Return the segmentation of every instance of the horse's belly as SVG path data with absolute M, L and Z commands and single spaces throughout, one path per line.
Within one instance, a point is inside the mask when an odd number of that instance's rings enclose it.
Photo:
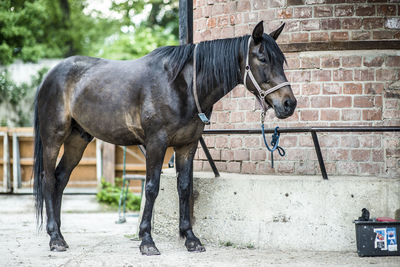
M 73 119 L 86 131 L 93 136 L 107 142 L 120 145 L 130 145 L 143 144 L 144 140 L 144 132 L 141 125 L 139 116 L 137 112 L 129 112 L 117 106 L 113 108 L 104 108 L 105 105 L 98 104 L 98 107 L 87 108 L 91 105 L 87 105 L 84 107 L 75 107 L 72 111 Z
M 107 142 L 110 143 L 118 145 L 136 145 L 143 144 L 143 140 L 145 139 L 141 136 L 139 128 L 137 131 L 128 130 L 125 128 L 121 128 L 117 129 L 113 129 L 112 131 L 97 131 L 92 134 L 91 132 L 91 134 L 97 138 Z

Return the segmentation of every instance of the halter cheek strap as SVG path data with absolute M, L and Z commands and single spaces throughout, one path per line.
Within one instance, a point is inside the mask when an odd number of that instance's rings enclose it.
M 198 115 L 201 120 L 204 124 L 209 125 L 210 123 L 210 122 L 206 115 L 202 112 L 200 104 L 198 99 L 197 90 L 197 85 L 196 66 L 196 58 L 197 44 L 196 44 L 194 49 L 193 56 L 193 87 L 192 85 L 194 100 L 195 98 L 195 103 L 198 111 Z
M 243 82 L 246 88 L 247 88 L 246 81 L 247 83 L 247 76 L 249 76 L 255 88 L 257 89 L 258 93 L 258 97 L 261 103 L 263 110 L 263 112 L 267 111 L 270 107 L 269 105 L 265 107 L 265 103 L 264 98 L 268 95 L 272 93 L 285 86 L 287 86 L 291 84 L 288 82 L 284 82 L 273 87 L 267 90 L 262 90 L 251 71 L 249 61 L 250 48 L 251 40 L 251 36 L 248 41 L 248 52 L 246 57 L 246 61 L 244 77 Z

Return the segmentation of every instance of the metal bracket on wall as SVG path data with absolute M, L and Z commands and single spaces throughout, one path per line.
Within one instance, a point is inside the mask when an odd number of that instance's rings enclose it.
M 200 143 L 210 165 L 214 173 L 215 177 L 220 177 L 220 176 L 219 172 L 211 155 L 203 138 L 202 136 L 200 139 Z

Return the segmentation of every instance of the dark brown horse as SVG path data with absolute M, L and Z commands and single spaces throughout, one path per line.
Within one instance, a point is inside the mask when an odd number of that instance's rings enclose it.
M 60 212 L 63 191 L 68 182 L 71 172 L 79 162 L 87 145 L 94 137 L 118 145 L 144 145 L 146 149 L 146 182 L 145 193 L 146 199 L 142 220 L 140 224 L 141 253 L 147 255 L 159 254 L 151 235 L 151 221 L 153 206 L 158 193 L 162 163 L 167 147 L 171 146 L 175 148 L 180 212 L 179 227 L 181 236 L 186 238 L 185 246 L 190 251 L 206 251 L 200 241 L 193 233 L 189 213 L 189 199 L 192 193 L 193 167 L 193 158 L 205 125 L 199 118 L 193 91 L 193 57 L 196 56 L 197 94 L 201 108 L 208 118 L 211 114 L 213 105 L 238 84 L 244 83 L 249 90 L 256 95 L 264 108 L 273 107 L 277 118 L 286 118 L 293 114 L 296 104 L 296 100 L 284 74 L 283 66 L 285 58 L 275 41 L 281 32 L 284 25 L 268 35 L 263 33 L 263 24 L 261 21 L 255 28 L 251 36 L 202 42 L 198 44 L 194 54 L 195 45 L 191 44 L 173 47 L 162 47 L 139 59 L 130 61 L 117 61 L 79 56 L 67 58 L 50 71 L 38 89 L 35 106 L 35 148 L 34 189 L 36 197 L 37 219 L 42 223 L 43 199 L 45 203 L 47 218 L 47 232 L 50 237 L 50 250 L 63 251 L 69 248 L 60 230 Z M 62 145 L 64 145 L 64 153 L 60 162 L 56 167 L 57 156 Z M 265 96 L 264 91 L 284 85 Z

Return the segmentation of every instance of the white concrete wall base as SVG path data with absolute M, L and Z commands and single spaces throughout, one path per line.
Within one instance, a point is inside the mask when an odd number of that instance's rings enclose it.
M 353 221 L 361 215 L 361 209 L 365 207 L 371 211 L 371 217 L 389 216 L 394 217 L 395 210 L 400 208 L 400 179 L 383 179 L 368 177 L 332 177 L 328 180 L 324 180 L 319 176 L 282 176 L 248 175 L 224 173 L 218 178 L 214 178 L 213 173 L 195 173 L 194 184 L 195 199 L 193 228 L 196 235 L 205 243 L 222 244 L 228 242 L 238 246 L 252 246 L 265 249 L 335 251 L 343 251 L 356 250 L 355 229 Z M 153 218 L 153 233 L 158 236 L 169 238 L 179 238 L 178 229 L 178 222 L 179 214 L 176 175 L 174 170 L 165 170 L 161 178 L 160 192 L 156 201 Z

